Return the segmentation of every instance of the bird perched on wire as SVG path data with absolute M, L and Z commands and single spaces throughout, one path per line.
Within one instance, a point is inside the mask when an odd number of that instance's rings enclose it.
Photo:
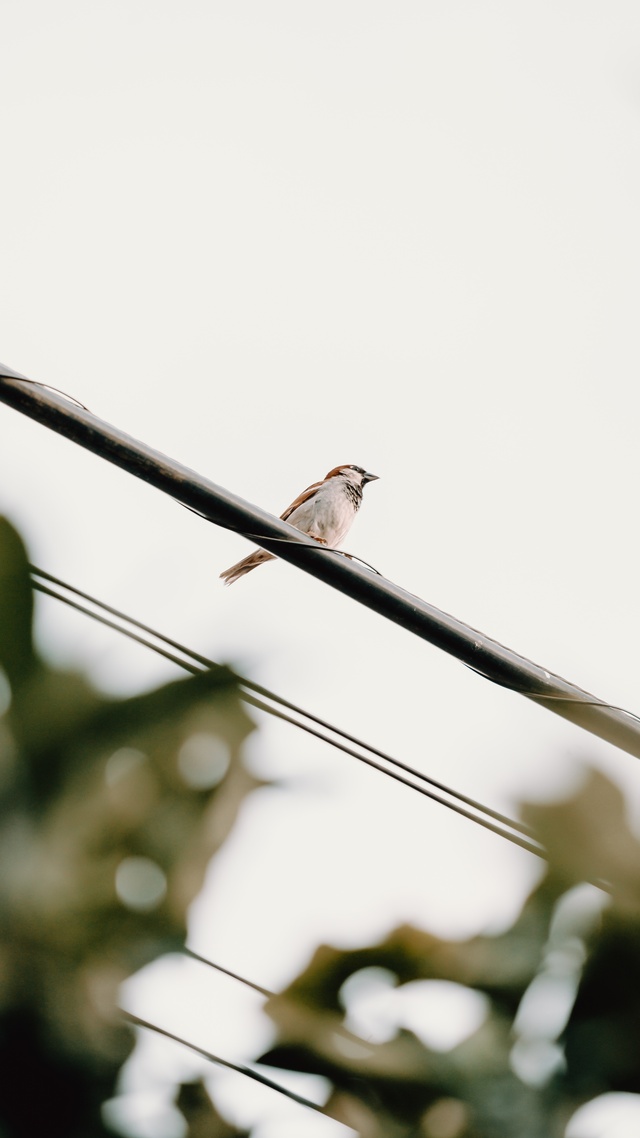
M 379 477 L 356 465 L 340 465 L 331 470 L 323 481 L 313 484 L 301 493 L 282 514 L 281 518 L 320 543 L 333 548 L 340 543 L 347 533 L 361 504 L 364 486 Z M 276 556 L 264 550 L 258 550 L 220 574 L 227 585 Z

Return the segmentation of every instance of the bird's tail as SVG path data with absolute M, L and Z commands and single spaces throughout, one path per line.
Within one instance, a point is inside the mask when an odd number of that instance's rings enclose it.
M 226 585 L 230 585 L 250 571 L 267 561 L 275 558 L 275 556 L 263 550 L 258 550 L 226 570 L 220 574 Z

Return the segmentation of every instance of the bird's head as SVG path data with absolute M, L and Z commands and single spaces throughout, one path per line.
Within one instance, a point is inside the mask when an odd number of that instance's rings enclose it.
M 366 471 L 361 467 L 354 465 L 349 465 L 345 464 L 334 468 L 326 476 L 327 480 L 334 477 L 341 477 L 352 483 L 359 488 L 364 487 L 367 483 L 378 479 L 380 477 Z

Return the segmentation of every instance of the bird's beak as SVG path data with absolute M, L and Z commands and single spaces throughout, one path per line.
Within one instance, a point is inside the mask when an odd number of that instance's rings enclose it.
M 362 478 L 362 485 L 364 485 L 371 481 L 378 480 L 379 476 L 377 476 L 371 473 L 365 472 Z

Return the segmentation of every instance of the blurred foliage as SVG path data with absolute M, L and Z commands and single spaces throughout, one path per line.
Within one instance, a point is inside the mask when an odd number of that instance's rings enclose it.
M 276 1044 L 259 1060 L 277 1067 L 325 1075 L 333 1087 L 325 1113 L 351 1126 L 365 1138 L 560 1138 L 577 1107 L 603 1093 L 614 1091 L 640 1093 L 640 845 L 628 827 L 622 795 L 603 775 L 593 772 L 580 792 L 570 802 L 524 808 L 525 818 L 537 831 L 551 854 L 548 869 L 511 928 L 497 936 L 480 935 L 463 942 L 445 941 L 413 927 L 401 927 L 375 946 L 345 952 L 325 946 L 318 949 L 306 970 L 281 994 L 268 1001 L 267 1009 L 277 1029 Z M 377 1043 L 348 1029 L 349 979 L 373 967 L 392 973 L 397 988 L 416 981 L 447 980 L 484 995 L 487 1012 L 480 1027 L 451 1050 L 435 1050 L 400 1024 L 391 1038 Z M 584 882 L 607 881 L 607 892 Z
M 186 1121 L 188 1129 L 188 1138 L 249 1138 L 249 1132 L 240 1130 L 231 1125 L 223 1119 L 214 1106 L 202 1081 L 191 1083 L 182 1084 L 176 1101 L 178 1107 Z
M 82 676 L 51 669 L 37 656 L 32 637 L 33 601 L 26 554 L 19 536 L 0 518 L 0 976 L 0 1138 L 96 1138 L 109 1132 L 101 1117 L 101 1104 L 113 1095 L 118 1071 L 133 1047 L 134 1035 L 117 1010 L 119 984 L 151 959 L 185 944 L 187 908 L 201 887 L 207 865 L 228 834 L 243 799 L 255 783 L 240 764 L 240 749 L 252 725 L 241 707 L 232 675 L 223 668 L 180 681 L 131 699 L 110 699 L 98 693 Z M 193 1135 L 234 1135 L 192 1087 L 182 1092 Z
M 0 1138 L 107 1138 L 101 1105 L 114 1096 L 117 1076 L 133 1045 L 133 1033 L 117 1010 L 119 984 L 140 967 L 185 943 L 187 908 L 200 889 L 208 863 L 225 840 L 245 796 L 255 784 L 239 760 L 250 725 L 230 672 L 220 668 L 131 699 L 111 699 L 97 692 L 82 676 L 53 669 L 38 657 L 32 638 L 33 599 L 25 550 L 16 532 L 0 518 L 0 1130 Z M 350 951 L 321 946 L 301 976 L 266 1004 L 277 1034 L 273 1045 L 260 1061 L 283 1069 L 321 1074 L 332 1086 L 325 1113 L 370 1138 L 560 1138 L 577 1107 L 606 1091 L 640 1093 L 640 845 L 627 824 L 622 794 L 600 774 L 592 773 L 571 801 L 523 809 L 549 852 L 549 864 L 511 929 L 451 942 L 406 925 L 379 944 Z M 481 1025 L 449 1050 L 429 1045 L 404 1024 L 401 1008 L 387 1037 L 369 1038 L 361 1020 L 348 1017 L 355 986 L 368 969 L 385 969 L 401 995 L 423 981 L 446 981 L 483 996 L 486 1011 Z M 201 1082 L 182 1085 L 176 1100 L 190 1138 L 249 1138 L 221 1117 Z

